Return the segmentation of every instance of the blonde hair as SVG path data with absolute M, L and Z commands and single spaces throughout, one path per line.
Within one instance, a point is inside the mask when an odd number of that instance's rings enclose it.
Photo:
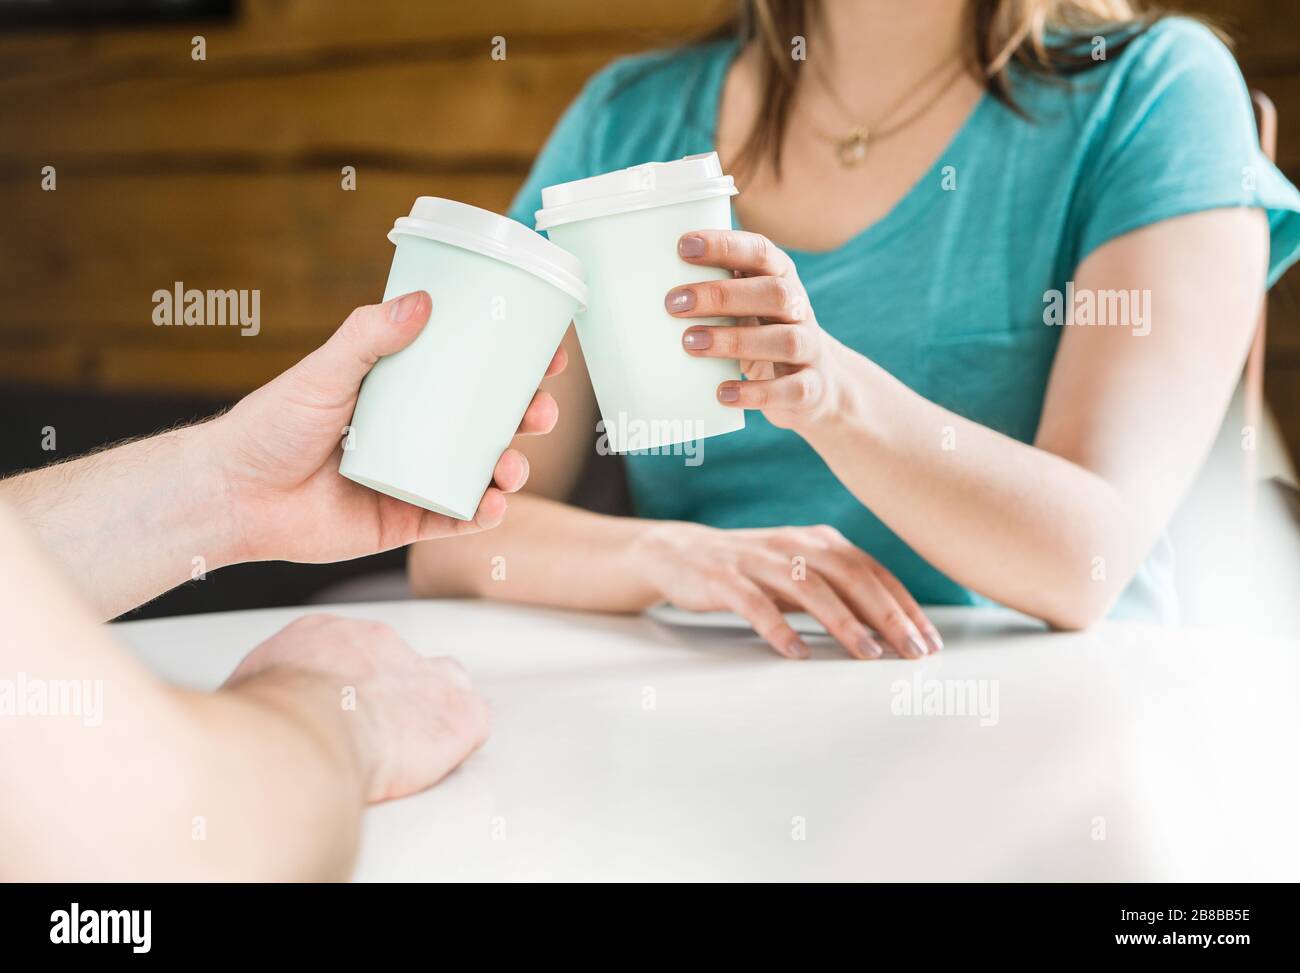
M 1009 67 L 1013 60 L 1035 75 L 1058 78 L 1081 73 L 1097 65 L 1089 48 L 1078 43 L 1099 34 L 1107 38 L 1110 57 L 1121 51 L 1162 15 L 1144 8 L 1139 0 L 970 0 L 968 13 L 971 43 L 968 55 L 990 93 L 1012 109 L 1024 115 L 1013 95 Z M 742 0 L 738 19 L 731 29 L 738 31 L 742 42 L 755 44 L 760 52 L 761 108 L 732 166 L 739 170 L 751 169 L 764 161 L 770 162 L 779 178 L 782 140 L 803 63 L 789 57 L 789 38 L 807 35 L 811 20 L 817 15 L 818 0 Z
M 1045 40 L 1049 31 L 1078 36 L 1084 32 L 1121 29 L 1126 26 L 1150 23 L 1149 19 L 1141 16 L 1136 5 L 1128 0 L 996 0 L 992 3 L 976 4 L 988 8 L 989 40 L 999 46 L 995 53 L 991 50 L 986 72 L 993 73 L 1003 72 L 1013 57 L 1048 67 L 1052 62 L 1052 52 Z

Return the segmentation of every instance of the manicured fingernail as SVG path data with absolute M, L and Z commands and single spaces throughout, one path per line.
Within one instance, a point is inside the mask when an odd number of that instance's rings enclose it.
M 869 636 L 864 636 L 859 643 L 859 651 L 866 657 L 870 659 L 879 659 L 883 654 L 883 648 L 875 639 Z
M 727 403 L 734 403 L 738 401 L 740 397 L 740 390 L 737 386 L 731 385 L 722 385 L 718 391 L 718 398 L 720 402 Z
M 931 652 L 940 652 L 943 648 L 943 641 L 937 631 L 926 632 L 925 638 Z
M 783 654 L 792 659 L 806 659 L 810 657 L 810 652 L 806 644 L 801 639 L 795 638 L 785 644 L 782 649 Z
M 696 303 L 694 293 L 687 289 L 678 289 L 669 292 L 666 298 L 667 309 L 672 313 L 678 313 L 692 309 Z
M 406 321 L 414 312 L 419 303 L 423 291 L 415 291 L 407 294 L 390 303 L 389 312 L 390 321 L 395 324 L 400 324 Z
M 909 636 L 908 643 L 910 647 L 917 657 L 922 657 L 926 655 L 928 651 L 924 643 L 914 636 Z
M 683 257 L 693 258 L 703 256 L 706 248 L 705 240 L 701 237 L 696 235 L 685 235 L 679 239 L 678 247 L 679 255 Z
M 691 350 L 704 350 L 710 348 L 712 341 L 712 337 L 707 329 L 697 329 L 686 331 L 683 336 L 683 344 L 686 349 Z

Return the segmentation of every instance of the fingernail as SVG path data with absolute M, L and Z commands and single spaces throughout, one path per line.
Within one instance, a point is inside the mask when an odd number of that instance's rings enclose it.
M 686 349 L 693 350 L 703 350 L 708 349 L 711 345 L 712 336 L 706 328 L 686 331 L 683 336 L 683 344 Z
M 391 303 L 389 310 L 390 321 L 396 325 L 405 322 L 414 312 L 419 303 L 423 291 L 415 291 L 402 296 Z
M 801 639 L 795 638 L 785 644 L 782 650 L 783 654 L 792 659 L 806 659 L 810 657 L 810 652 L 806 644 Z
M 669 292 L 666 299 L 666 306 L 671 313 L 678 313 L 692 309 L 696 303 L 694 293 L 687 289 L 678 289 Z
M 740 397 L 740 391 L 738 387 L 733 385 L 724 385 L 718 389 L 718 398 L 720 402 L 727 403 L 734 403 L 738 401 Z
M 924 643 L 914 636 L 909 636 L 908 641 L 909 646 L 918 657 L 922 657 L 926 655 L 928 651 Z
M 870 659 L 879 659 L 883 654 L 883 648 L 875 639 L 869 636 L 864 636 L 859 644 L 859 651 L 865 656 Z
M 521 485 L 526 482 L 530 473 L 530 464 L 527 456 L 522 453 L 519 453 L 520 459 L 520 464 L 522 468 L 521 473 Z
M 706 246 L 704 239 L 696 235 L 685 235 L 679 239 L 678 247 L 679 255 L 683 257 L 693 258 L 703 256 Z
M 943 642 L 937 630 L 926 633 L 925 638 L 931 652 L 940 652 L 943 648 Z

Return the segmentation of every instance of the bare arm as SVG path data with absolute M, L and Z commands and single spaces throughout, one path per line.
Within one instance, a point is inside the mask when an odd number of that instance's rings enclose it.
M 740 408 L 760 408 L 770 420 L 803 434 L 852 492 L 925 558 L 960 584 L 1061 627 L 1082 627 L 1104 616 L 1152 547 L 1209 449 L 1241 369 L 1262 297 L 1268 250 L 1267 223 L 1259 210 L 1205 211 L 1155 224 L 1112 241 L 1089 256 L 1075 274 L 1077 290 L 1148 290 L 1152 296 L 1151 332 L 1138 337 L 1131 327 L 1070 327 L 1060 341 L 1035 444 L 1021 443 L 939 407 L 913 392 L 866 358 L 841 345 L 818 328 L 788 258 L 764 239 L 736 233 L 725 262 L 721 238 L 714 234 L 702 264 L 733 266 L 750 277 L 700 286 L 694 314 L 753 314 L 775 323 L 713 331 L 713 347 L 696 353 L 768 362 L 761 380 L 722 386 L 719 399 Z M 954 429 L 956 449 L 940 449 L 945 426 Z M 1104 579 L 1097 579 L 1096 558 L 1104 559 Z
M 727 531 L 689 523 L 602 516 L 568 506 L 552 498 L 524 494 L 512 499 L 511 517 L 494 532 L 413 546 L 408 562 L 412 590 L 421 595 L 479 596 L 594 611 L 637 612 L 663 600 L 694 611 L 731 610 L 748 620 L 768 644 L 789 658 L 807 658 L 810 649 L 783 618 L 782 609 L 803 609 L 819 619 L 853 658 L 878 659 L 888 651 L 913 659 L 941 649 L 940 634 L 896 578 L 829 526 Z M 594 403 L 577 348 L 570 349 L 573 366 L 546 385 L 560 404 L 562 419 L 552 436 L 519 444 L 535 470 L 531 482 L 562 496 L 568 493 L 595 438 Z
M 572 327 L 563 339 L 569 367 L 542 383 L 558 404 L 559 420 L 548 437 L 518 437 L 512 446 L 526 456 L 529 468 L 528 491 L 512 498 L 509 518 L 489 535 L 472 535 L 412 546 L 408 562 L 411 588 L 418 595 L 449 597 L 477 596 L 592 611 L 639 612 L 659 599 L 633 561 L 635 542 L 651 524 L 638 519 L 601 516 L 560 502 L 570 495 L 596 440 L 597 407 L 575 333 Z
M 10 505 L 39 539 L 43 548 L 94 607 L 98 619 L 109 619 L 151 599 L 182 582 L 237 561 L 231 501 L 205 424 L 176 430 L 0 481 L 0 500 Z
M 0 880 L 310 880 L 346 878 L 356 854 L 361 806 L 421 789 L 436 782 L 480 746 L 488 730 L 487 709 L 453 660 L 421 658 L 384 625 L 319 615 L 303 617 L 261 644 L 244 660 L 223 691 L 206 695 L 170 689 L 147 673 L 75 597 L 8 510 L 0 504 L 0 616 L 6 621 L 0 641 L 0 842 Z M 341 705 L 345 688 L 352 705 Z
M 188 580 L 231 563 L 272 559 L 314 562 L 345 560 L 430 538 L 458 535 L 496 526 L 505 514 L 505 494 L 518 489 L 527 477 L 527 462 L 516 449 L 504 452 L 472 522 L 455 521 L 364 488 L 338 475 L 342 434 L 351 417 L 361 381 L 379 357 L 399 351 L 417 337 L 432 308 L 427 293 L 415 292 L 380 305 L 357 308 L 322 347 L 216 419 L 0 481 L 0 501 L 9 503 L 102 619 L 116 616 Z M 520 427 L 521 436 L 546 432 L 555 424 L 556 408 L 549 395 L 540 392 L 529 406 Z M 548 374 L 564 368 L 564 353 L 559 352 Z
M 600 515 L 542 497 L 522 493 L 512 499 L 509 522 L 489 533 L 414 546 L 409 559 L 410 583 L 415 594 L 451 597 L 475 596 L 585 610 L 615 612 L 639 612 L 660 599 L 637 562 L 639 540 L 654 523 L 640 519 Z
M 270 673 L 239 690 L 206 698 L 165 688 L 115 645 L 110 633 L 74 598 L 6 509 L 0 508 L 0 614 L 6 621 L 0 649 L 0 675 L 50 687 L 57 679 L 80 688 L 80 714 L 38 715 L 15 699 L 15 713 L 0 716 L 0 773 L 6 798 L 0 804 L 0 877 L 6 880 L 103 879 L 339 878 L 345 876 L 356 851 L 359 813 L 364 795 L 363 767 L 333 690 L 325 681 L 297 673 Z

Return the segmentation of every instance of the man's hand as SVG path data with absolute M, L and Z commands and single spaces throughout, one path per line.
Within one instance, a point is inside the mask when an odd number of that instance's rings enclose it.
M 490 731 L 487 704 L 473 691 L 469 676 L 455 659 L 419 657 L 388 625 L 317 613 L 298 619 L 254 649 L 231 675 L 226 687 L 297 714 L 305 725 L 341 729 L 347 742 L 343 753 L 355 757 L 365 799 L 371 803 L 405 796 L 433 785 L 480 747 Z
M 270 383 L 247 396 L 227 414 L 208 424 L 208 438 L 225 484 L 237 544 L 232 553 L 234 560 L 278 559 L 309 562 L 344 560 L 393 548 L 421 540 L 491 528 L 500 523 L 506 508 L 505 495 L 521 489 L 529 472 L 524 454 L 509 448 L 496 465 L 493 485 L 486 491 L 472 522 L 460 521 L 422 509 L 358 485 L 338 474 L 342 438 L 355 406 L 361 382 L 379 358 L 405 348 L 422 330 L 431 312 L 431 297 L 421 290 L 379 305 L 357 308 L 323 346 Z M 559 410 L 549 393 L 538 391 L 518 428 L 520 434 L 544 434 L 554 427 Z M 548 377 L 566 367 L 565 353 L 560 349 L 547 370 Z
M 0 499 L 10 504 L 102 618 L 113 618 L 181 583 L 235 562 L 274 559 L 318 562 L 355 558 L 424 539 L 485 529 L 501 522 L 506 494 L 520 489 L 528 474 L 527 460 L 514 449 L 503 453 L 473 522 L 455 521 L 364 488 L 338 474 L 344 428 L 350 421 L 362 380 L 378 359 L 406 347 L 424 327 L 431 309 L 430 295 L 419 291 L 380 305 L 357 309 L 322 347 L 218 418 L 0 480 Z M 537 392 L 518 429 L 523 435 L 549 432 L 559 412 L 549 393 Z M 546 374 L 561 372 L 567 360 L 561 349 Z

